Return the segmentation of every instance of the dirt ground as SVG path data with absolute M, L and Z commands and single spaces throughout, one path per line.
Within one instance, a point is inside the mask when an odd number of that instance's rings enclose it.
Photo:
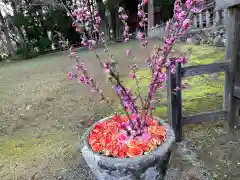
M 77 180 L 92 179 L 91 174 L 82 158 L 79 150 L 81 138 L 84 131 L 88 125 L 88 121 L 92 116 L 96 120 L 109 114 L 109 108 L 104 104 L 100 104 L 98 97 L 89 92 L 89 88 L 67 79 L 66 72 L 74 67 L 74 63 L 68 59 L 68 52 L 62 52 L 44 56 L 31 60 L 7 64 L 0 66 L 0 166 L 0 180 Z M 185 129 L 185 140 L 191 147 L 196 154 L 197 159 L 202 162 L 212 178 L 222 180 L 233 180 L 238 179 L 239 175 L 238 170 L 240 167 L 240 145 L 238 135 L 233 136 L 224 132 L 223 127 L 221 123 L 209 123 L 195 126 L 190 126 Z M 130 42 L 129 44 L 111 45 L 110 48 L 115 55 L 115 59 L 119 64 L 121 70 L 121 76 L 126 76 L 128 72 L 127 68 L 130 63 L 144 64 L 143 63 L 148 53 L 143 49 L 139 50 L 137 42 Z M 79 50 L 78 53 L 87 68 L 92 75 L 106 92 L 107 95 L 114 98 L 114 96 L 110 91 L 111 86 L 106 83 L 106 79 L 92 54 L 84 50 Z M 124 57 L 126 47 L 131 47 L 137 57 L 135 61 Z M 181 158 L 178 163 L 173 163 L 175 167 L 179 168 L 179 166 L 189 168 L 192 162 L 184 164 Z M 98 49 L 102 59 L 108 59 L 107 54 L 103 52 L 103 49 Z

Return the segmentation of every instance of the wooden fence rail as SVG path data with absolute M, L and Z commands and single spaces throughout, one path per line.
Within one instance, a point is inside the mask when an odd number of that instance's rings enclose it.
M 181 63 L 177 63 L 176 66 L 176 73 L 172 74 L 168 68 L 167 72 L 167 79 L 168 91 L 167 89 L 168 95 L 168 113 L 169 121 L 171 125 L 175 132 L 177 141 L 181 141 L 182 137 L 182 128 L 184 125 L 191 124 L 200 123 L 208 121 L 219 120 L 226 120 L 227 118 L 228 112 L 225 110 L 221 110 L 209 112 L 206 112 L 194 115 L 186 116 L 182 116 L 182 92 L 180 88 L 178 87 L 181 87 L 181 81 L 183 77 L 194 76 L 204 74 L 208 74 L 220 72 L 228 72 L 229 70 L 229 63 L 230 62 L 227 61 L 223 62 L 218 62 L 210 64 L 193 66 L 183 67 L 181 67 Z

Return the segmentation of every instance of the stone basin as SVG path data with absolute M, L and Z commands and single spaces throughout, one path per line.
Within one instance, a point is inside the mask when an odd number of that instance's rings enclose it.
M 169 157 L 171 152 L 171 148 L 175 140 L 175 136 L 173 131 L 171 127 L 166 123 L 162 123 L 166 130 L 166 139 L 163 144 L 158 147 L 153 151 L 145 155 L 140 156 L 131 158 L 119 158 L 109 157 L 93 152 L 91 148 L 88 143 L 88 136 L 89 134 L 97 123 L 95 123 L 88 129 L 84 135 L 84 143 L 82 149 L 82 155 L 91 170 L 92 170 L 93 174 L 97 180 L 163 180 L 164 176 Z M 105 121 L 111 118 L 110 116 L 99 121 L 98 123 Z M 155 119 L 160 121 L 160 118 L 154 117 Z

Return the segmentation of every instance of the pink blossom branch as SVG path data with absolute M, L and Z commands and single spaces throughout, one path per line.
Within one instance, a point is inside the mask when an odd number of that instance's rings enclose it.
M 191 23 L 190 21 L 186 21 L 192 11 L 192 6 L 193 8 L 194 4 L 189 4 L 191 5 L 187 6 L 187 3 L 192 3 L 192 1 L 187 1 L 185 5 L 186 5 L 188 10 L 187 13 L 181 8 L 182 2 L 181 4 L 180 0 L 176 0 L 174 6 L 174 18 L 178 24 L 180 24 L 177 29 L 175 33 L 173 28 L 168 27 L 171 34 L 172 33 L 174 34 L 169 36 L 171 37 L 165 39 L 164 43 L 164 47 L 162 53 L 163 53 L 163 57 L 160 56 L 160 58 L 157 62 L 156 72 L 154 72 L 154 76 L 151 78 L 153 78 L 149 88 L 149 91 L 146 103 L 145 104 L 146 113 L 144 114 L 148 114 L 150 103 L 152 98 L 155 93 L 156 89 L 159 85 L 157 82 L 158 79 L 163 67 L 171 65 L 165 60 L 167 60 L 169 53 L 171 50 L 176 41 L 176 38 L 183 34 L 183 33 L 179 31 L 186 31 L 191 28 Z M 195 0 L 195 4 L 196 3 L 202 2 L 202 0 Z M 176 24 L 175 27 L 176 29 Z

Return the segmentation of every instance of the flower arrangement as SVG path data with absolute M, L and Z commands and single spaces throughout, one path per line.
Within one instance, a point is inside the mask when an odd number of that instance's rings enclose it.
M 150 69 L 152 74 L 148 88 L 148 93 L 145 98 L 141 96 L 137 74 L 138 69 L 137 65 L 131 65 L 129 77 L 136 82 L 138 92 L 134 95 L 131 90 L 125 87 L 119 77 L 115 62 L 113 60 L 113 56 L 109 50 L 100 30 L 101 17 L 97 5 L 91 1 L 81 0 L 75 5 L 75 9 L 72 11 L 73 27 L 83 36 L 82 44 L 89 47 L 88 48 L 94 53 L 104 72 L 113 84 L 113 89 L 116 94 L 125 113 L 121 114 L 116 113 L 109 119 L 94 126 L 88 137 L 88 142 L 93 151 L 108 156 L 119 158 L 133 157 L 142 155 L 151 152 L 163 143 L 166 137 L 165 127 L 152 116 L 152 108 L 151 103 L 156 95 L 157 90 L 164 87 L 167 78 L 166 73 L 167 67 L 174 75 L 176 62 L 187 63 L 187 57 L 182 56 L 171 58 L 169 56 L 173 46 L 178 38 L 185 34 L 191 27 L 193 14 L 201 11 L 203 0 L 186 0 L 184 4 L 179 0 L 175 0 L 174 7 L 174 13 L 173 18 L 166 23 L 164 43 L 162 47 L 156 47 L 147 60 Z M 87 70 L 80 61 L 74 48 L 70 48 L 70 53 L 69 57 L 77 63 L 75 72 L 69 72 L 68 76 L 71 80 L 76 79 L 80 83 L 85 84 L 90 86 L 93 92 L 97 92 L 100 96 L 100 101 L 104 101 L 110 105 L 109 101 L 93 78 L 89 74 Z M 140 31 L 140 43 L 143 48 L 148 46 L 146 35 L 147 18 L 143 8 L 148 4 L 148 0 L 140 0 L 138 7 L 138 16 Z M 123 36 L 125 42 L 129 41 L 131 34 L 129 33 L 128 16 L 123 8 L 119 6 L 119 17 L 124 26 L 124 32 Z M 96 50 L 96 45 L 101 42 L 105 45 L 105 51 L 109 57 L 108 61 L 101 60 Z M 126 57 L 132 53 L 130 48 L 126 48 Z M 177 87 L 176 91 L 180 89 L 181 87 Z

